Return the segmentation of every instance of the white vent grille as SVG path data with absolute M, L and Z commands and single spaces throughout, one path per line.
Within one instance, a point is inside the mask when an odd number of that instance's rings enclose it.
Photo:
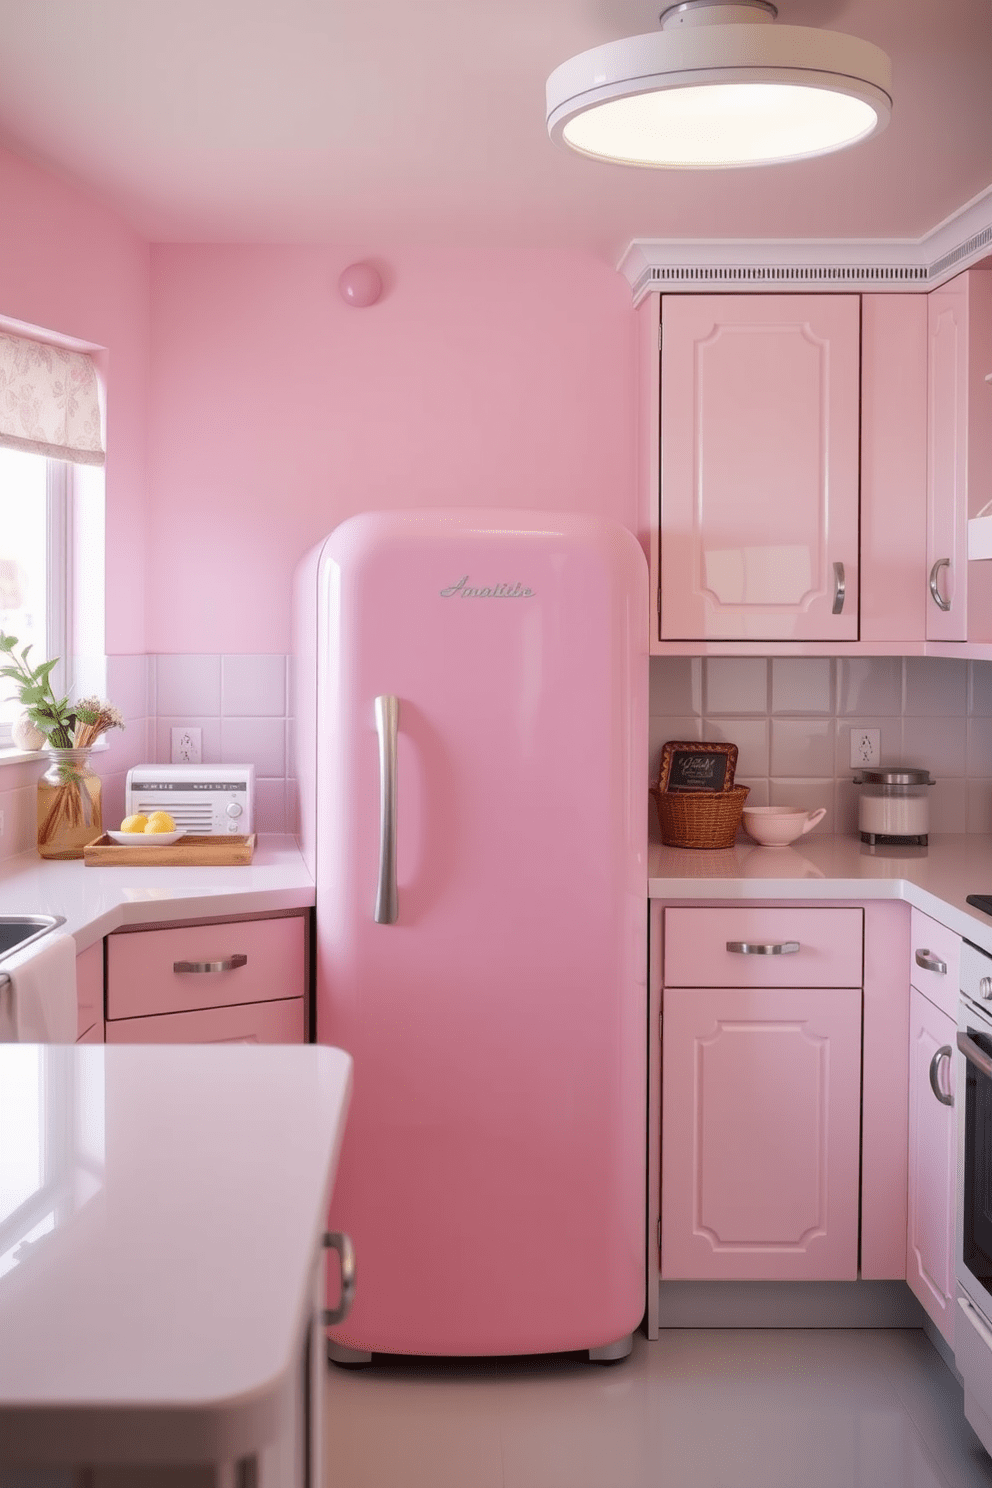
M 824 265 L 818 266 L 698 266 L 684 265 L 665 267 L 654 266 L 649 270 L 650 283 L 669 285 L 697 284 L 718 285 L 801 285 L 807 287 L 828 286 L 835 289 L 838 285 L 860 287 L 896 283 L 926 283 L 931 273 L 925 266 L 879 266 L 861 265 L 839 266 Z
M 992 227 L 987 227 L 934 261 L 930 266 L 930 276 L 934 277 L 966 258 L 971 258 L 978 252 L 992 244 Z
M 190 804 L 164 803 L 162 797 L 158 796 L 145 800 L 137 796 L 134 803 L 135 812 L 149 814 L 158 810 L 167 810 L 176 823 L 177 829 L 181 829 L 190 834 L 210 835 L 213 827 L 213 809 L 210 802 Z

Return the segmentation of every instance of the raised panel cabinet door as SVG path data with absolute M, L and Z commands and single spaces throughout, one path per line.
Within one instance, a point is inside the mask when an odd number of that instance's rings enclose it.
M 955 1223 L 956 1125 L 954 1107 L 943 1103 L 932 1086 L 934 1081 L 941 1096 L 953 1098 L 953 1054 L 956 1038 L 956 1023 L 914 988 L 911 992 L 907 1282 L 948 1343 L 953 1347 L 955 1300 Z
M 861 990 L 853 988 L 695 989 L 665 988 L 663 1014 L 661 1269 L 662 1279 L 853 1280 L 857 1277 L 858 1247 L 861 1029 Z
M 662 307 L 660 523 L 662 639 L 783 640 L 857 640 L 859 635 L 860 311 L 859 296 L 664 296 Z
M 156 1043 L 201 1044 L 214 1042 L 267 1044 L 304 1042 L 304 999 L 296 998 L 272 1002 L 220 1007 L 206 1010 L 108 1021 L 106 1025 L 106 1042 L 139 1044 Z
M 961 276 L 928 295 L 928 509 L 926 625 L 926 639 L 956 641 L 967 640 L 967 461 L 968 311 L 967 276 Z

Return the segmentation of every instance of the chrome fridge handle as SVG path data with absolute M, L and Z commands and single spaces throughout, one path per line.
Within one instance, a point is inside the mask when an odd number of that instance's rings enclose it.
M 398 920 L 398 896 L 396 876 L 397 762 L 397 741 L 399 704 L 397 696 L 383 695 L 375 698 L 375 717 L 379 746 L 380 778 L 380 840 L 379 871 L 374 922 L 382 924 L 392 924 Z
M 322 1313 L 322 1320 L 325 1325 L 332 1326 L 346 1319 L 351 1309 L 356 1287 L 356 1265 L 353 1244 L 348 1235 L 342 1232 L 326 1232 L 323 1237 L 322 1244 L 325 1249 L 333 1249 L 338 1253 L 340 1264 L 340 1298 L 337 1306 L 333 1309 L 325 1308 Z
M 929 1070 L 930 1085 L 934 1095 L 944 1105 L 953 1107 L 954 1102 L 953 1093 L 944 1093 L 940 1087 L 939 1080 L 939 1062 L 946 1057 L 950 1062 L 952 1055 L 951 1045 L 943 1045 L 935 1053 L 930 1063 Z
M 936 560 L 931 569 L 929 576 L 929 587 L 931 595 L 938 608 L 946 612 L 951 609 L 951 601 L 942 597 L 939 590 L 938 581 L 940 570 L 945 567 L 950 568 L 951 560 L 946 558 Z
M 834 596 L 831 614 L 836 615 L 842 614 L 846 596 L 846 581 L 845 568 L 843 562 L 833 562 L 834 578 Z

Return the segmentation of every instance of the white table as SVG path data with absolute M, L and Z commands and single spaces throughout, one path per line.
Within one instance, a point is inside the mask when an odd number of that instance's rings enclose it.
M 324 1370 L 324 1347 L 316 1312 L 322 1304 L 322 1239 L 350 1093 L 352 1061 L 340 1050 L 317 1046 L 46 1046 L 0 1045 L 0 1485 L 6 1468 L 65 1468 L 67 1483 L 84 1467 L 92 1484 L 121 1481 L 113 1466 L 172 1465 L 176 1484 L 302 1484 L 308 1454 L 313 1482 L 320 1482 L 319 1396 L 312 1411 L 306 1405 Z

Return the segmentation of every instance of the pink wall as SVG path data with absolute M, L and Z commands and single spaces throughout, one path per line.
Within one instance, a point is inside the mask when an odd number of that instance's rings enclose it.
M 386 259 L 387 291 L 376 306 L 360 311 L 343 304 L 335 286 L 341 269 L 362 254 L 320 248 L 157 245 L 152 250 L 152 352 L 149 531 L 144 563 L 150 652 L 285 652 L 290 649 L 291 577 L 300 557 L 342 518 L 362 509 L 423 505 L 501 505 L 604 512 L 636 530 L 634 368 L 634 320 L 628 285 L 612 268 L 591 258 L 558 254 L 404 251 Z
M 149 332 L 149 247 L 119 217 L 58 177 L 0 149 L 0 199 L 3 225 L 0 237 L 0 315 L 107 349 L 99 360 L 107 385 L 108 457 L 106 469 L 107 555 L 106 642 L 108 653 L 142 652 L 146 647 L 142 566 L 134 557 L 145 552 L 146 442 Z

